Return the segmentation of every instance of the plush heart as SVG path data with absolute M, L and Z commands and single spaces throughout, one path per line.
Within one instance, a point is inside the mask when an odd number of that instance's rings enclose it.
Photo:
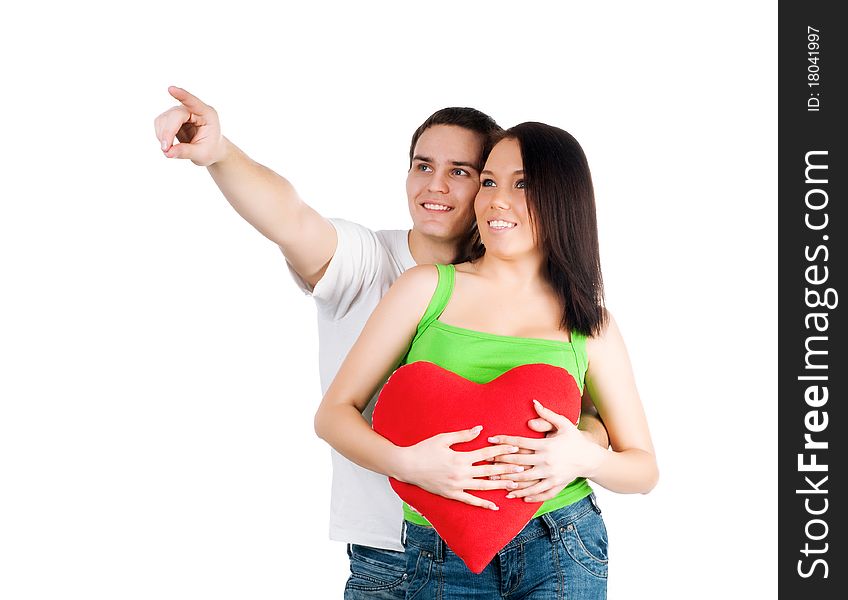
M 410 446 L 437 434 L 484 426 L 475 440 L 453 445 L 455 451 L 471 451 L 490 445 L 486 438 L 499 434 L 538 438 L 544 435 L 529 428 L 527 421 L 538 417 L 532 403 L 533 398 L 576 423 L 580 412 L 580 392 L 575 380 L 565 369 L 545 364 L 532 364 L 515 367 L 489 383 L 477 384 L 429 362 L 419 361 L 401 367 L 393 373 L 379 395 L 372 418 L 373 429 L 398 446 Z M 397 494 L 426 518 L 455 554 L 461 558 L 472 572 L 480 573 L 497 553 L 529 522 L 541 504 L 506 498 L 507 490 L 470 491 L 475 495 L 493 502 L 500 508 L 496 511 L 477 507 L 433 494 L 413 485 L 390 478 L 390 484 Z

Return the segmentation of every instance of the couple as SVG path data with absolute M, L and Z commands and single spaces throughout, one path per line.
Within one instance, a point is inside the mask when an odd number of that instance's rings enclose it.
M 592 184 L 586 161 L 578 142 L 562 130 L 529 122 L 503 132 L 490 117 L 470 108 L 449 108 L 435 112 L 413 134 L 407 188 L 413 230 L 375 232 L 342 220 L 327 221 L 302 201 L 287 180 L 253 161 L 222 136 L 216 111 L 182 89 L 168 88 L 180 103 L 155 119 L 156 132 L 166 157 L 188 159 L 207 168 L 233 207 L 262 233 L 280 246 L 298 284 L 315 298 L 318 310 L 323 401 L 316 416 L 316 431 L 334 447 L 331 538 L 347 542 L 352 565 L 345 598 L 453 597 L 476 591 L 482 597 L 604 597 L 606 588 L 606 533 L 586 477 L 618 493 L 648 492 L 658 476 L 650 437 L 621 335 L 603 306 Z M 375 392 L 403 357 L 409 362 L 425 359 L 474 381 L 486 382 L 515 366 L 531 362 L 560 366 L 573 375 L 582 391 L 587 413 L 580 419 L 581 433 L 566 419 L 540 405 L 530 427 L 549 436 L 537 440 L 500 436 L 490 438 L 491 447 L 471 453 L 454 452 L 449 446 L 478 436 L 476 429 L 439 435 L 407 448 L 395 447 L 368 426 Z M 508 545 L 479 576 L 472 574 L 412 507 L 401 507 L 384 474 L 484 510 L 497 508 L 467 491 L 498 488 L 521 501 L 545 502 L 522 534 L 520 553 Z M 401 528 L 405 517 L 406 543 L 401 545 Z M 613 452 L 606 451 L 606 425 Z M 590 415 L 596 406 L 604 424 Z

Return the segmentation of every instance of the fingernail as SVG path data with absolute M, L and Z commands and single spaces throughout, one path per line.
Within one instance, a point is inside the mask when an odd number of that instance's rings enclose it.
M 488 440 L 488 442 L 493 443 L 497 443 L 499 442 L 499 438 L 497 437 L 489 437 Z
M 511 446 L 509 449 L 509 452 L 514 453 L 519 451 L 519 448 L 515 446 Z
M 525 470 L 523 466 L 517 466 L 514 468 L 514 472 L 519 473 L 523 472 Z
M 513 489 L 517 488 L 518 484 L 515 482 L 509 482 L 508 487 L 509 489 Z
M 490 480 L 499 480 L 501 476 L 495 475 L 489 477 Z
M 482 430 L 483 426 L 481 425 L 479 425 L 472 428 L 472 431 L 480 433 L 479 432 Z
M 534 502 L 534 499 L 530 497 L 526 497 L 525 496 L 524 501 L 529 503 L 530 502 Z
M 169 145 L 166 140 L 161 140 L 162 151 L 163 150 L 167 150 Z
M 533 400 L 534 404 L 541 406 L 541 404 L 538 400 L 534 399 Z
M 494 505 L 490 505 L 490 509 L 495 511 L 499 510 L 499 508 L 498 506 L 493 504 Z
M 511 499 L 512 499 L 516 497 L 511 493 L 506 495 L 506 498 Z

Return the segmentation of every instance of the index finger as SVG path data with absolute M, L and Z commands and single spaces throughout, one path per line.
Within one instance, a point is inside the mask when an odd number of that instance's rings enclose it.
M 528 426 L 534 431 L 542 433 L 546 433 L 554 429 L 554 425 L 545 419 L 538 417 L 539 418 L 532 419 L 528 421 Z
M 500 455 L 512 455 L 519 450 L 516 446 L 504 445 L 497 446 L 490 446 L 467 452 L 469 458 L 475 463 L 481 461 L 488 461 Z
M 539 450 L 543 445 L 542 440 L 534 438 L 529 438 L 517 436 L 509 436 L 499 435 L 487 438 L 489 442 L 495 444 L 506 444 L 532 450 Z
M 172 96 L 181 103 L 193 113 L 201 114 L 207 111 L 210 107 L 198 98 L 187 91 L 176 86 L 169 86 L 168 91 Z
M 168 149 L 183 124 L 187 122 L 190 118 L 191 114 L 185 106 L 175 106 L 162 113 L 154 122 L 154 126 L 157 138 L 162 142 L 162 147 L 163 151 Z

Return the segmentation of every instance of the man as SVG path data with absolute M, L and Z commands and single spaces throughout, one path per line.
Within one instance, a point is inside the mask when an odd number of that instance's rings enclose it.
M 320 378 L 325 392 L 376 304 L 399 275 L 416 264 L 451 263 L 457 255 L 458 246 L 474 222 L 473 202 L 477 193 L 484 145 L 500 128 L 491 117 L 471 108 L 445 108 L 433 114 L 414 133 L 410 150 L 410 166 L 406 185 L 412 230 L 374 231 L 341 219 L 327 220 L 302 201 L 289 181 L 251 159 L 221 134 L 220 123 L 215 110 L 181 88 L 169 87 L 169 93 L 180 103 L 155 119 L 156 134 L 166 157 L 187 159 L 206 168 L 235 210 L 271 241 L 279 245 L 297 284 L 315 299 L 318 316 Z M 403 598 L 405 594 L 405 563 L 401 538 L 402 518 L 401 502 L 388 485 L 387 478 L 362 468 L 333 451 L 330 539 L 347 542 L 352 571 L 345 590 L 345 598 Z M 608 443 L 605 428 L 593 414 L 581 418 L 580 427 L 604 448 Z M 539 419 L 534 424 L 542 432 L 551 425 Z M 369 422 L 374 398 L 363 415 Z M 175 136 L 182 143 L 172 145 Z

